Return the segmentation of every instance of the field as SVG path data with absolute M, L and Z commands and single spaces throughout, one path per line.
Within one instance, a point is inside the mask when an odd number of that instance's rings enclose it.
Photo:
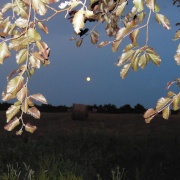
M 89 113 L 89 118 L 85 121 L 75 121 L 71 119 L 71 113 L 42 113 L 40 120 L 35 120 L 27 116 L 26 121 L 30 122 L 38 127 L 37 131 L 33 134 L 24 133 L 22 136 L 15 137 L 15 132 L 7 132 L 2 128 L 5 124 L 5 113 L 1 111 L 0 134 L 0 179 L 30 179 L 37 179 L 41 180 L 54 179 L 60 179 L 75 180 L 77 179 L 92 180 L 100 179 L 105 180 L 157 180 L 161 179 L 166 180 L 180 180 L 180 115 L 171 115 L 169 120 L 163 120 L 159 114 L 150 124 L 146 124 L 142 114 L 107 114 Z

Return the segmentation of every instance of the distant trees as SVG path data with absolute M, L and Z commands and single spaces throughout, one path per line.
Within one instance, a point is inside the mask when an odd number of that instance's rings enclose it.
M 89 106 L 89 110 L 92 111 L 94 110 L 92 109 L 96 109 L 98 113 L 143 113 L 146 111 L 146 107 L 145 109 L 144 106 L 140 104 L 135 105 L 133 109 L 129 104 L 126 104 L 118 108 L 115 105 L 111 104 L 99 105 L 98 107 L 96 104 L 92 106 Z

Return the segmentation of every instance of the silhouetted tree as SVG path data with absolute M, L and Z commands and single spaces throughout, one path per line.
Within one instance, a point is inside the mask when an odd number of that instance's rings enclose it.
M 142 104 L 137 104 L 134 108 L 134 113 L 143 113 L 147 110 L 143 107 L 145 106 L 140 105 Z

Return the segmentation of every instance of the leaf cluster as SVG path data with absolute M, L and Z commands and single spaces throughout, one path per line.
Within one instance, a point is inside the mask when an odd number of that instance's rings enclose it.
M 42 103 L 47 104 L 45 97 L 39 93 L 33 95 L 29 94 L 28 85 L 29 79 L 33 76 L 37 69 L 50 64 L 49 56 L 50 54 L 50 49 L 46 42 L 42 41 L 41 32 L 48 34 L 48 28 L 45 23 L 45 22 L 50 20 L 59 13 L 66 12 L 65 17 L 69 16 L 68 18 L 72 24 L 76 36 L 70 39 L 75 40 L 77 48 L 81 46 L 85 37 L 89 36 L 92 44 L 100 48 L 104 46 L 111 45 L 112 52 L 118 52 L 121 44 L 123 40 L 129 38 L 130 43 L 125 46 L 115 65 L 121 67 L 120 74 L 122 78 L 126 77 L 130 69 L 136 72 L 139 68 L 144 69 L 149 61 L 150 61 L 159 67 L 161 59 L 157 52 L 153 48 L 148 45 L 149 34 L 148 34 L 150 18 L 154 15 L 155 20 L 167 30 L 171 29 L 170 23 L 167 17 L 160 13 L 160 8 L 155 0 L 133 0 L 131 3 L 126 0 L 90 0 L 88 7 L 86 1 L 82 2 L 81 0 L 71 0 L 60 3 L 58 10 L 51 6 L 52 3 L 56 3 L 60 0 L 14 0 L 3 5 L 0 12 L 0 64 L 4 64 L 4 61 L 11 56 L 13 50 L 16 53 L 15 58 L 18 67 L 11 72 L 7 78 L 7 85 L 2 94 L 2 100 L 7 101 L 12 99 L 16 99 L 15 102 L 6 112 L 7 125 L 5 127 L 6 130 L 10 131 L 20 124 L 22 125 L 16 134 L 18 135 L 22 134 L 23 129 L 31 133 L 35 131 L 37 127 L 23 121 L 23 113 L 28 114 L 37 119 L 40 118 L 40 112 L 34 105 L 33 100 L 38 101 Z M 170 93 L 171 95 L 166 98 L 159 100 L 156 110 L 148 110 L 144 117 L 149 120 L 162 110 L 164 112 L 163 117 L 168 118 L 169 114 L 168 107 L 172 104 L 177 110 L 177 105 L 179 102 L 179 95 Z M 96 28 L 101 24 L 105 24 L 105 32 L 112 41 L 100 40 L 100 34 Z M 146 32 L 145 41 L 143 46 L 139 46 L 138 41 L 138 37 L 143 28 Z M 180 65 L 180 44 L 174 57 L 178 65 Z M 174 41 L 180 38 L 180 31 L 177 31 L 174 37 Z M 89 23 L 94 23 L 94 28 L 87 27 Z M 128 6 L 131 6 L 131 10 L 127 12 Z M 180 1 L 174 0 L 174 5 Z M 49 11 L 54 12 L 49 16 Z M 147 16 L 147 11 L 149 12 Z M 151 118 L 149 119 L 149 114 Z
M 125 8 L 129 5 L 128 1 L 124 0 L 116 0 L 118 1 L 110 0 L 106 0 L 102 1 L 98 0 L 91 0 L 88 10 L 74 10 L 70 11 L 70 18 L 73 25 L 76 33 L 76 37 L 71 38 L 71 40 L 76 40 L 77 47 L 82 46 L 83 38 L 90 34 L 91 43 L 95 45 L 100 48 L 107 45 L 111 44 L 112 51 L 117 52 L 121 44 L 124 39 L 129 37 L 131 43 L 127 44 L 118 60 L 119 61 L 115 64 L 121 68 L 120 75 L 123 79 L 128 73 L 130 68 L 135 71 L 137 71 L 139 67 L 144 69 L 148 62 L 151 61 L 156 65 L 160 66 L 161 59 L 157 52 L 153 48 L 148 46 L 148 33 L 149 21 L 153 12 L 157 23 L 161 24 L 164 28 L 168 30 L 171 28 L 170 23 L 166 16 L 159 13 L 160 9 L 158 5 L 155 0 L 132 0 L 132 8 L 130 12 L 125 14 Z M 104 23 L 105 23 L 105 33 L 114 40 L 108 41 L 102 41 L 98 44 L 99 39 L 100 35 L 97 30 L 95 30 L 98 25 Z M 140 47 L 138 43 L 138 37 L 140 33 L 142 28 L 146 28 L 145 46 Z M 87 21 L 91 22 L 95 22 L 94 28 L 90 30 L 90 29 L 84 26 Z M 89 16 L 86 16 L 86 11 L 91 12 Z M 149 8 L 149 14 L 146 18 L 146 13 Z
M 47 34 L 48 30 L 47 26 L 45 25 L 43 21 L 38 19 L 37 15 L 44 16 L 47 12 L 48 4 L 57 2 L 59 0 L 34 0 L 30 1 L 24 0 L 15 0 L 10 3 L 4 4 L 0 12 L 0 64 L 4 64 L 4 61 L 12 55 L 11 51 L 15 51 L 16 55 L 15 58 L 18 68 L 12 71 L 7 77 L 7 85 L 2 94 L 2 100 L 7 101 L 12 99 L 16 99 L 13 105 L 10 106 L 6 112 L 7 125 L 5 126 L 5 130 L 10 131 L 20 124 L 21 124 L 21 128 L 16 132 L 17 135 L 21 135 L 24 129 L 29 132 L 33 133 L 37 127 L 23 121 L 23 113 L 28 114 L 32 116 L 37 119 L 41 118 L 40 117 L 40 111 L 34 106 L 33 100 L 39 101 L 39 102 L 47 104 L 45 97 L 40 93 L 29 95 L 28 84 L 30 77 L 34 74 L 36 69 L 38 69 L 42 66 L 50 65 L 49 55 L 50 53 L 50 49 L 46 43 L 41 40 L 41 36 L 38 30 L 43 32 Z

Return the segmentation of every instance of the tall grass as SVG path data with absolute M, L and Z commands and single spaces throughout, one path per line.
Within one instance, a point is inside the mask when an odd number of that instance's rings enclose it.
M 45 138 L 30 136 L 25 138 L 19 137 L 15 137 L 10 134 L 1 134 L 0 139 L 0 179 L 13 179 L 12 176 L 20 179 L 24 178 L 52 180 L 66 179 L 71 180 L 93 180 L 97 179 L 108 180 L 150 180 L 157 179 L 170 180 L 180 179 L 180 143 L 178 138 L 168 137 L 165 139 L 162 137 L 147 136 L 143 137 L 126 137 L 116 134 L 110 134 L 103 132 L 88 132 L 83 130 L 76 133 L 69 133 L 65 131 L 60 131 L 55 134 L 48 134 L 43 137 Z

